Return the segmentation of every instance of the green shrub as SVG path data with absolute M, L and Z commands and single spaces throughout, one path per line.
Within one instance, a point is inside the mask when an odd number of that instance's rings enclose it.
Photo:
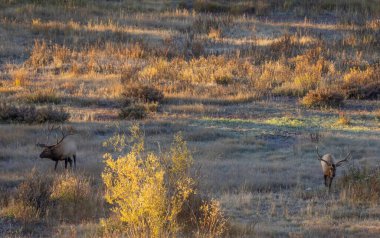
M 50 106 L 47 107 L 37 108 L 34 106 L 18 106 L 10 105 L 3 102 L 0 106 L 0 121 L 6 122 L 27 123 L 34 123 L 57 122 L 63 122 L 69 120 L 70 114 L 62 109 L 57 110 Z
M 148 114 L 148 110 L 146 106 L 144 104 L 138 103 L 131 103 L 129 106 L 125 107 L 120 110 L 119 117 L 122 119 L 133 119 L 140 120 L 146 118 Z
M 344 98 L 343 94 L 338 91 L 333 89 L 321 88 L 322 89 L 313 90 L 308 92 L 301 100 L 301 104 L 306 107 L 313 108 L 321 108 L 338 107 L 343 105 Z

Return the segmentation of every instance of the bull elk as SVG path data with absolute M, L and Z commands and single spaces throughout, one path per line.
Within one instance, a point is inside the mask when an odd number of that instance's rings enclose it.
M 348 161 L 351 155 L 351 152 L 349 152 L 345 158 L 341 160 L 336 163 L 334 161 L 334 156 L 330 154 L 320 155 L 318 151 L 318 147 L 316 147 L 316 151 L 318 156 L 318 158 L 321 162 L 322 169 L 324 176 L 324 182 L 325 186 L 329 188 L 330 191 L 331 187 L 332 181 L 335 176 L 336 172 L 336 168 L 342 165 L 343 163 Z
M 69 163 L 71 168 L 72 168 L 72 162 L 74 162 L 74 168 L 76 168 L 76 153 L 77 149 L 76 144 L 74 141 L 67 138 L 69 135 L 73 135 L 75 133 L 71 132 L 65 133 L 61 127 L 61 132 L 62 136 L 60 140 L 57 140 L 57 144 L 49 145 L 38 143 L 36 145 L 45 149 L 42 152 L 39 157 L 42 158 L 47 158 L 52 160 L 55 161 L 55 165 L 54 169 L 56 170 L 59 161 L 65 161 L 65 169 L 67 169 L 67 163 Z M 50 132 L 55 129 L 57 129 L 57 126 L 56 128 L 52 127 L 53 128 L 48 128 L 49 133 L 48 137 L 49 139 Z

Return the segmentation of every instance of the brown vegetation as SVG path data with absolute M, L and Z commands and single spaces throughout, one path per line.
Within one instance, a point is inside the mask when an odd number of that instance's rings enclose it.
M 27 123 L 34 123 L 57 122 L 64 122 L 68 120 L 71 115 L 65 111 L 61 108 L 62 109 L 55 109 L 51 106 L 39 108 L 37 108 L 33 105 L 29 106 L 16 106 L 5 103 L 1 103 L 0 106 L 0 121 L 6 122 Z
M 380 193 L 379 172 L 380 174 L 379 168 L 373 168 L 371 169 L 367 168 L 351 167 L 343 176 L 343 177 L 340 181 L 340 185 L 342 189 L 340 193 L 340 198 L 344 201 L 348 201 L 353 204 L 357 205 L 366 204 L 370 204 L 374 205 L 380 203 Z
M 63 237 L 132 236 L 140 231 L 152 234 L 204 237 L 328 237 L 332 234 L 356 237 L 379 234 L 380 203 L 375 195 L 370 193 L 372 187 L 376 191 L 376 171 L 370 168 L 378 164 L 379 144 L 379 66 L 380 12 L 378 0 L 269 0 L 121 1 L 77 0 L 7 0 L 0 3 L 0 237 Z M 145 140 L 144 150 L 136 157 L 141 166 L 134 166 L 123 178 L 131 174 L 141 175 L 138 184 L 120 197 L 134 196 L 141 206 L 127 204 L 127 216 L 119 216 L 117 202 L 105 204 L 103 194 L 113 186 L 104 187 L 101 176 L 105 166 L 102 154 L 111 151 L 115 164 L 120 156 L 131 159 L 131 134 L 125 131 L 133 120 L 140 120 Z M 76 173 L 63 173 L 63 168 L 51 175 L 51 164 L 36 159 L 40 152 L 35 146 L 35 140 L 42 137 L 46 122 L 71 124 L 78 128 L 77 141 L 80 158 Z M 185 199 L 173 200 L 177 192 L 181 191 L 175 182 L 189 177 L 173 176 L 178 180 L 167 182 L 173 171 L 172 162 L 164 161 L 171 152 L 168 148 L 173 135 L 182 130 L 195 166 L 189 172 L 199 171 L 200 177 L 195 175 L 197 194 L 192 193 Z M 315 142 L 333 152 L 343 144 L 351 146 L 355 157 L 352 164 L 359 163 L 369 169 L 353 173 L 347 166 L 341 166 L 329 195 L 323 187 L 314 149 Z M 123 151 L 106 149 L 100 145 L 116 131 L 118 136 L 111 137 L 112 145 L 122 145 Z M 132 210 L 138 219 L 125 221 Z M 168 199 L 181 208 L 175 211 L 168 204 Z M 28 173 L 33 166 L 37 169 L 33 176 Z M 182 159 L 182 154 L 168 160 Z M 130 162 L 120 169 L 130 168 Z
M 63 174 L 42 174 L 34 170 L 28 174 L 25 181 L 20 184 L 14 194 L 10 194 L 10 199 L 13 198 L 3 212 L 12 218 L 23 221 L 25 225 L 40 222 L 52 223 L 61 222 L 76 223 L 91 219 L 95 216 L 102 214 L 102 200 L 99 191 L 92 187 L 91 188 L 90 179 L 82 176 L 69 173 Z
M 322 108 L 339 107 L 343 105 L 344 97 L 342 93 L 335 89 L 322 88 L 312 91 L 308 92 L 302 99 L 301 102 L 302 105 L 307 107 L 314 108 Z

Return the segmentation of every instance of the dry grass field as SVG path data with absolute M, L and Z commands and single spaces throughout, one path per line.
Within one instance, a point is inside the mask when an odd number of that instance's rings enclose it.
M 0 0 L 0 237 L 362 237 L 380 237 L 380 4 L 378 0 L 327 0 L 309 1 L 241 0 L 237 1 L 209 0 L 182 1 L 86 0 Z M 74 129 L 75 134 L 70 136 L 77 144 L 77 169 L 66 169 L 61 161 L 54 172 L 54 161 L 38 158 L 42 150 L 36 143 L 52 144 L 61 137 L 58 130 L 48 133 L 49 124 Z M 134 212 L 122 214 L 121 226 L 117 225 L 112 193 L 127 197 L 134 193 L 146 210 L 139 215 L 139 229 L 132 228 Z M 353 158 L 338 169 L 330 191 L 324 185 L 320 162 L 315 149 L 316 145 L 323 154 L 332 153 L 338 161 L 351 151 Z M 112 191 L 112 186 L 106 182 L 106 174 L 122 174 L 123 170 L 150 177 L 141 179 L 135 190 Z M 128 165 L 134 159 L 131 129 L 138 123 L 145 142 L 145 150 L 138 152 L 148 160 L 136 166 Z M 187 217 L 173 208 L 179 193 L 190 209 L 197 205 L 185 191 L 204 199 L 210 205 L 200 207 L 200 219 L 194 209 Z M 153 219 L 157 215 L 153 210 L 161 205 L 161 189 L 166 189 L 171 203 L 165 212 L 177 214 L 174 219 L 168 215 L 164 225 Z M 116 173 L 106 161 L 108 152 L 114 156 L 130 153 L 128 163 Z M 176 183 L 171 183 L 173 168 L 165 164 L 172 155 L 172 164 L 187 163 Z M 172 144 L 179 132 L 192 156 L 179 144 Z M 191 220 L 195 224 L 193 228 L 177 225 Z M 147 185 L 148 190 L 137 190 Z

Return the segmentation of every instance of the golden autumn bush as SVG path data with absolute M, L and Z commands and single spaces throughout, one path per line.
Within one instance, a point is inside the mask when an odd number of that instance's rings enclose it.
M 344 97 L 343 93 L 335 89 L 324 88 L 320 88 L 320 89 L 313 90 L 307 93 L 300 101 L 303 106 L 311 108 L 323 108 L 338 107 L 343 105 Z
M 254 74 L 253 67 L 249 62 L 245 61 L 230 59 L 223 56 L 211 56 L 207 57 L 194 58 L 188 61 L 178 58 L 171 60 L 161 58 L 157 58 L 150 61 L 151 62 L 141 69 L 134 72 L 134 75 L 128 75 L 129 78 L 133 78 L 145 83 L 152 83 L 166 85 L 166 86 L 177 82 L 178 81 L 182 83 L 187 82 L 194 84 L 203 83 L 213 83 L 222 77 L 235 78 L 251 78 Z
M 29 76 L 29 72 L 24 68 L 19 68 L 21 69 L 17 69 L 12 72 L 11 71 L 11 76 L 14 82 L 14 85 L 18 87 L 20 86 L 24 86 L 26 82 L 27 81 Z
M 350 71 L 345 74 L 343 78 L 343 89 L 346 93 L 346 98 L 369 99 L 378 99 L 380 96 L 380 66 L 372 66 L 374 67 L 369 67 L 363 70 L 356 68 L 351 68 Z
M 106 144 L 119 154 L 116 158 L 110 152 L 104 155 L 106 166 L 102 175 L 106 190 L 105 199 L 111 205 L 112 217 L 101 222 L 106 234 L 117 232 L 129 235 L 157 237 L 178 235 L 188 224 L 184 223 L 183 214 L 184 207 L 189 207 L 190 198 L 196 194 L 196 181 L 191 174 L 193 159 L 181 134 L 177 134 L 168 152 L 157 154 L 145 150 L 143 135 L 138 126 L 134 124 L 131 128 L 132 145 L 129 151 L 125 153 L 126 144 L 126 136 L 114 135 L 115 139 L 108 140 Z M 203 217 L 207 220 L 210 215 L 218 221 L 223 217 L 219 209 L 215 216 L 215 209 L 205 209 Z M 216 229 L 222 233 L 225 229 L 225 223 L 219 223 L 211 222 L 210 225 L 217 226 L 204 231 L 212 231 Z M 188 213 L 189 220 L 193 220 Z
M 275 94 L 298 96 L 303 96 L 307 94 L 310 90 L 315 90 L 317 87 L 322 85 L 325 80 L 331 78 L 335 77 L 335 72 L 334 65 L 323 57 L 321 51 L 323 50 L 319 47 L 317 47 L 308 51 L 289 60 L 290 61 L 281 68 L 288 69 L 278 73 L 288 73 L 282 76 L 287 80 L 282 79 L 283 83 L 278 85 L 274 90 Z M 280 76 L 276 76 L 277 78 Z
M 225 231 L 225 228 L 227 224 L 227 220 L 223 217 L 220 216 L 221 211 L 221 207 L 218 201 L 214 200 L 209 201 L 211 202 L 204 202 L 200 208 L 201 214 L 201 216 L 199 224 L 199 230 L 197 235 L 200 237 L 222 237 Z
M 262 71 L 260 76 L 255 82 L 255 86 L 257 89 L 266 91 L 268 90 L 272 90 L 276 88 L 281 86 L 284 83 L 289 80 L 289 78 L 292 72 L 290 68 L 286 65 L 278 61 L 276 62 L 269 61 L 271 62 L 266 62 L 262 67 Z

